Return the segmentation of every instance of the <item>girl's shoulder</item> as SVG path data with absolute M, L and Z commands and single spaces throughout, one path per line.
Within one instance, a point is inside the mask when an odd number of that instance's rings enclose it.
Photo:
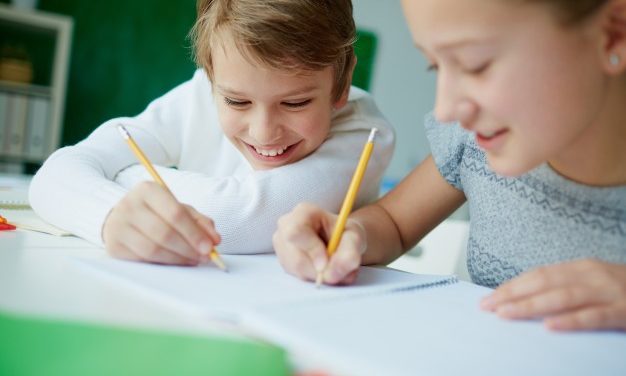
M 465 154 L 470 151 L 475 150 L 471 133 L 465 130 L 457 123 L 441 123 L 436 120 L 433 113 L 428 113 L 424 119 L 424 125 L 432 156 L 442 176 L 452 185 L 458 189 L 463 190 L 460 173 L 461 163 Z

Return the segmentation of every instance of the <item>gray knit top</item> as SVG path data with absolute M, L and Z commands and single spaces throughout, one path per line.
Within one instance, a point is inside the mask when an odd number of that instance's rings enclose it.
M 456 124 L 439 124 L 432 115 L 427 115 L 425 121 L 427 134 L 435 162 L 441 174 L 451 185 L 463 191 L 468 200 L 471 224 L 467 253 L 468 270 L 474 283 L 490 287 L 494 287 L 528 270 L 539 266 L 583 258 L 594 258 L 615 263 L 626 263 L 626 186 L 604 187 L 591 187 L 568 180 L 545 164 L 519 177 L 509 178 L 497 175 L 488 166 L 485 154 L 478 146 L 473 135 Z

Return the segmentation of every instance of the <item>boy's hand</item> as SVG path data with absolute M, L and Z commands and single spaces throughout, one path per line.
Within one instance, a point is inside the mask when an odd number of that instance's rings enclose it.
M 516 319 L 525 319 L 543 317 L 546 327 L 555 330 L 576 330 L 617 329 L 626 330 L 626 265 L 609 263 L 590 259 L 576 261 L 544 267 L 528 272 L 502 285 L 481 302 L 482 309 L 493 311 L 503 318 Z
M 132 190 L 111 210 L 103 226 L 103 239 L 107 250 L 113 257 L 134 260 L 165 264 L 194 265 L 208 260 L 208 255 L 213 246 L 220 242 L 220 238 L 216 231 L 212 220 L 202 215 L 191 207 L 180 203 L 166 190 L 154 182 L 146 182 L 140 184 Z
M 334 228 L 337 216 L 312 205 L 308 204 L 300 204 L 291 212 L 281 217 L 278 222 L 278 228 L 273 237 L 273 244 L 280 263 L 287 272 L 300 278 L 307 280 L 315 281 L 318 271 L 325 270 L 323 277 L 323 282 L 331 285 L 353 283 L 356 279 L 361 261 L 361 256 L 365 249 L 365 231 L 356 221 L 348 220 L 339 245 L 329 262 L 326 251 L 326 242 L 330 237 Z

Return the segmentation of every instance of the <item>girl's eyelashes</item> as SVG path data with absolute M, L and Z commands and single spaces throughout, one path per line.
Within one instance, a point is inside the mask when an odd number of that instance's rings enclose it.
M 469 74 L 474 75 L 478 75 L 483 73 L 490 67 L 491 63 L 492 62 L 487 62 L 477 66 L 469 68 L 468 68 L 463 69 Z
M 475 67 L 469 68 L 462 68 L 465 73 L 472 75 L 479 75 L 483 73 L 491 66 L 491 62 L 487 62 L 485 63 Z M 439 70 L 439 66 L 436 64 L 430 64 L 427 68 L 428 73 L 429 72 L 436 72 Z
M 282 102 L 283 105 L 290 108 L 300 108 L 305 106 L 312 102 L 312 99 L 306 99 L 306 100 L 295 102 Z
M 249 101 L 239 101 L 228 97 L 224 97 L 224 101 L 228 106 L 237 107 L 242 107 L 250 103 Z

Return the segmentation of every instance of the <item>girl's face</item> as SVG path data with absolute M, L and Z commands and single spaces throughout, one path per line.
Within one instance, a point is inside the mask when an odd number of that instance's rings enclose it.
M 547 6 L 507 0 L 403 0 L 404 11 L 415 43 L 425 54 L 437 72 L 437 90 L 435 114 L 440 122 L 459 121 L 464 128 L 475 133 L 476 141 L 486 152 L 491 168 L 499 174 L 510 176 L 520 175 L 544 162 L 560 161 L 581 150 L 584 140 L 592 137 L 597 130 L 598 117 L 606 98 L 608 79 L 604 72 L 599 36 L 593 27 L 593 20 L 581 26 L 566 28 L 558 23 Z

